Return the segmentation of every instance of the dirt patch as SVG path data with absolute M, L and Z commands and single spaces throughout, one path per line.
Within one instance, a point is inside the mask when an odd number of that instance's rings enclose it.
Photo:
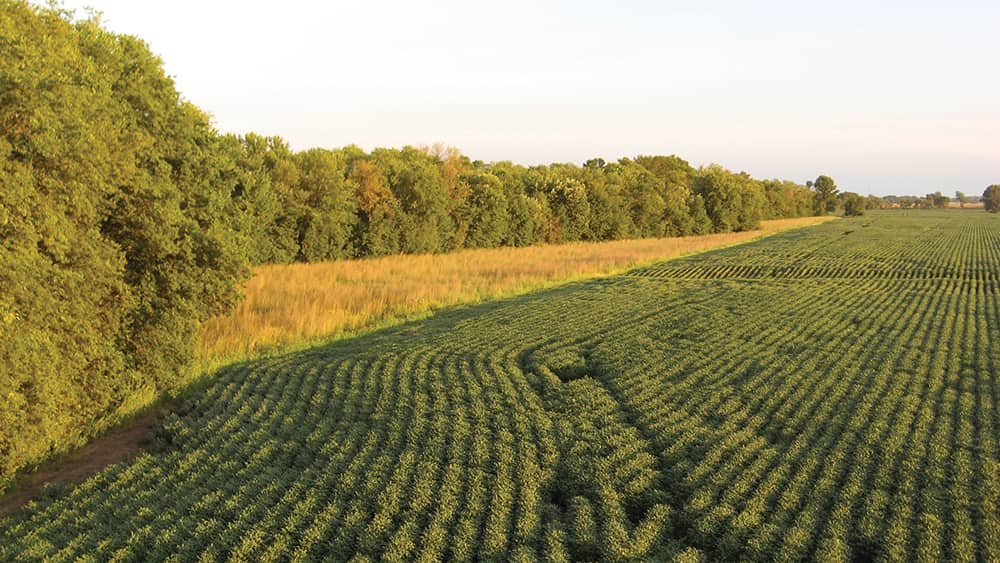
M 7 514 L 16 510 L 38 495 L 46 483 L 54 482 L 69 483 L 81 481 L 110 465 L 133 458 L 141 452 L 148 435 L 158 424 L 158 413 L 153 411 L 136 418 L 125 425 L 107 433 L 81 448 L 68 453 L 44 465 L 34 472 L 21 476 L 14 485 L 12 490 L 0 498 L 0 515 Z

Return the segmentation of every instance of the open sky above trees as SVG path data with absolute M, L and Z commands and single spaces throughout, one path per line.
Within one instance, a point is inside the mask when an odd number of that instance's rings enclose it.
M 525 164 L 647 154 L 680 154 L 696 165 L 714 162 L 761 177 L 788 177 L 803 183 L 821 171 L 836 178 L 840 189 L 868 194 L 981 193 L 1000 169 L 1000 106 L 995 101 L 1000 75 L 991 71 L 1000 53 L 992 34 L 1000 20 L 1000 5 L 986 1 L 932 2 L 745 3 L 631 2 L 612 5 L 594 2 L 502 3 L 432 2 L 309 3 L 221 2 L 128 2 L 124 0 L 73 0 L 64 6 L 102 10 L 106 28 L 142 37 L 162 59 L 183 95 L 211 114 L 222 132 L 281 134 L 296 150 L 357 144 L 364 148 L 443 142 L 484 161 L 509 159 Z

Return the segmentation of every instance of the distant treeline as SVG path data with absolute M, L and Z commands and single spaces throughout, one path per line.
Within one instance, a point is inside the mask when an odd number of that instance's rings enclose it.
M 865 198 L 865 206 L 870 209 L 941 209 L 958 204 L 959 208 L 968 205 L 985 208 L 989 212 L 997 212 L 1000 208 L 1000 185 L 989 185 L 981 195 L 967 195 L 960 191 L 956 191 L 953 198 L 939 191 L 921 196 L 905 196 L 889 195 L 881 197 L 870 195 Z M 845 194 L 841 194 L 842 199 Z
M 866 205 L 867 209 L 890 209 L 894 208 L 909 209 L 940 209 L 947 208 L 953 199 L 939 191 L 922 196 L 902 196 L 890 195 L 881 197 L 873 195 L 866 196 Z M 956 200 L 962 204 L 976 202 L 980 199 L 975 196 L 967 197 L 960 192 L 956 192 Z
M 836 188 L 828 177 L 817 178 L 817 191 L 789 181 L 759 180 L 715 166 L 695 168 L 676 156 L 646 156 L 607 163 L 597 158 L 581 165 L 528 166 L 472 161 L 452 149 L 378 149 L 368 153 L 356 147 L 295 152 L 277 137 L 219 135 L 203 112 L 180 97 L 156 56 L 138 38 L 110 33 L 93 20 L 74 22 L 68 13 L 15 0 L 0 0 L 0 289 L 0 490 L 17 470 L 103 426 L 184 380 L 191 361 L 199 322 L 233 307 L 252 264 L 445 251 L 463 248 L 693 234 L 752 229 L 764 218 L 791 217 L 833 210 Z
M 453 149 L 431 148 L 376 149 L 369 154 L 354 146 L 335 150 L 313 149 L 294 153 L 279 137 L 225 136 L 219 138 L 225 177 L 231 180 L 232 230 L 245 256 L 253 263 L 325 260 L 402 253 L 433 253 L 459 249 L 698 234 L 755 229 L 761 219 L 813 214 L 813 193 L 803 185 L 777 180 L 760 181 L 715 165 L 697 169 L 675 156 L 642 156 L 609 163 L 595 158 L 580 166 L 566 164 L 526 167 L 507 162 L 491 163 L 472 161 Z

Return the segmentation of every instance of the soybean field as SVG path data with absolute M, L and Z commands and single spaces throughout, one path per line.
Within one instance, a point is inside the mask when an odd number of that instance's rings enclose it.
M 433 317 L 310 350 L 229 366 L 179 406 L 154 437 L 148 452 L 72 486 L 50 488 L 45 497 L 0 520 L 0 560 L 404 561 L 775 560 L 1000 561 L 1000 345 L 1000 220 L 987 213 L 955 210 L 882 212 L 835 221 L 602 279 L 574 283 L 520 297 L 443 310 Z

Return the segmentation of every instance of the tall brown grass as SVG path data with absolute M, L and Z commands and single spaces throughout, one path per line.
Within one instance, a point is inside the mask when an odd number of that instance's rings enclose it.
M 279 349 L 354 334 L 403 320 L 425 316 L 437 308 L 519 294 L 566 281 L 616 273 L 644 264 L 752 240 L 772 233 L 825 221 L 829 216 L 765 221 L 760 230 L 699 236 L 472 250 L 436 255 L 404 255 L 322 263 L 269 265 L 258 267 L 245 288 L 246 298 L 233 314 L 208 321 L 202 328 L 198 350 L 199 360 L 204 363 L 250 356 L 266 350 Z

